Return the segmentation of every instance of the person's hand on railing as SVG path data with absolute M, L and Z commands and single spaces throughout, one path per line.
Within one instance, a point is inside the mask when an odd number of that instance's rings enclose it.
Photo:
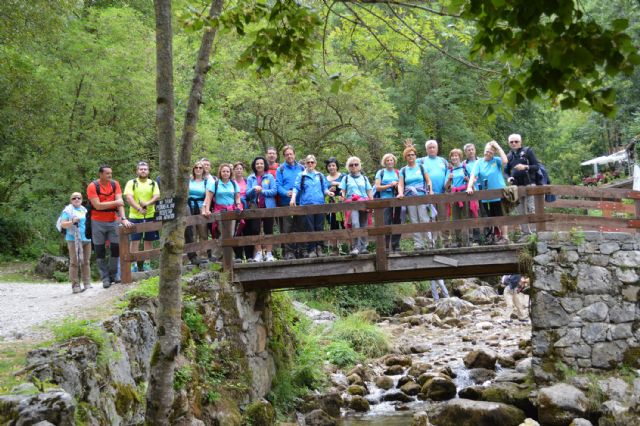
M 296 202 L 295 197 L 292 197 L 289 204 L 291 207 L 295 207 L 296 206 Z
M 395 197 L 400 199 L 404 198 L 404 193 L 401 192 Z
M 326 195 L 330 197 L 334 197 L 335 195 L 335 194 L 332 190 L 328 190 L 325 192 L 325 196 Z
M 474 192 L 474 190 L 472 186 L 469 186 L 466 191 L 468 195 L 472 195 Z
M 211 210 L 210 212 L 209 206 L 205 205 L 204 204 L 201 213 L 204 216 L 208 218 L 211 216 Z

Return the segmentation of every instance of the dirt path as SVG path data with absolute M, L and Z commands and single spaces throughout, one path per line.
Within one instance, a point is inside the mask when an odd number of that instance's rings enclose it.
M 92 288 L 82 293 L 72 295 L 70 283 L 63 284 L 47 282 L 32 283 L 18 282 L 0 282 L 0 342 L 38 341 L 50 338 L 51 334 L 49 325 L 66 317 L 91 319 L 105 317 L 114 311 L 114 302 L 121 297 L 131 287 L 119 284 L 107 289 L 103 289 L 100 283 L 94 283 Z

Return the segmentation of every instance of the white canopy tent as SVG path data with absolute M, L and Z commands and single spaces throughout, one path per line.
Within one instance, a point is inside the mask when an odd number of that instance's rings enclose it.
M 598 165 L 610 164 L 612 163 L 628 161 L 628 155 L 626 150 L 622 150 L 608 156 L 603 156 L 597 157 L 587 161 L 581 163 L 581 166 L 593 165 L 594 175 L 598 175 Z

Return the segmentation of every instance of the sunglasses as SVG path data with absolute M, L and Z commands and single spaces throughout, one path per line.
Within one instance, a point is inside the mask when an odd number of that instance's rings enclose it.
M 306 164 L 314 164 L 317 162 L 313 161 L 307 161 Z
M 201 166 L 198 166 L 194 167 L 194 169 L 203 169 L 203 167 Z
M 512 140 L 508 142 L 511 144 L 518 143 L 521 141 L 516 140 Z
M 348 166 L 350 167 L 356 167 L 360 165 L 359 163 L 353 163 Z
M 79 197 L 75 196 L 77 197 L 71 197 L 71 200 L 81 200 L 82 198 L 83 197 Z

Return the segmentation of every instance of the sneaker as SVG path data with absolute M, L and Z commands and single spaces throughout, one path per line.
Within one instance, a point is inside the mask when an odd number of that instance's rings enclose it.
M 287 252 L 284 257 L 285 260 L 293 260 L 295 259 L 295 255 L 293 253 L 289 252 Z
M 317 247 L 316 249 L 316 253 L 317 257 L 324 257 L 325 253 L 324 255 L 323 248 L 321 247 Z
M 362 249 L 360 252 L 360 254 L 369 254 L 369 253 L 368 249 L 364 248 L 366 249 Z
M 144 262 L 143 265 L 143 271 L 148 272 L 146 271 L 151 271 L 152 268 L 151 267 L 150 263 L 146 262 Z
M 74 294 L 81 293 L 83 290 L 79 284 L 73 284 L 72 287 L 72 293 Z
M 267 252 L 265 257 L 264 260 L 264 261 L 268 262 L 272 262 L 276 260 L 271 252 Z
M 233 263 L 236 264 L 242 263 L 242 260 L 239 258 L 234 258 Z
M 263 257 L 262 251 L 258 251 L 255 255 L 253 259 L 254 262 L 262 262 L 264 260 Z
M 305 251 L 302 252 L 300 257 L 303 258 L 309 258 L 310 256 L 309 257 L 309 252 Z
M 137 273 L 138 271 L 138 266 L 137 262 L 135 262 L 131 264 L 131 271 L 132 273 L 135 272 Z
M 110 280 L 111 279 L 104 279 L 102 282 L 103 288 L 106 289 L 110 288 L 112 284 Z
M 83 291 L 86 290 L 93 288 L 93 286 L 89 283 L 85 284 L 83 284 Z
M 355 249 L 351 250 L 350 255 L 352 256 L 356 256 L 360 253 L 358 249 L 357 248 L 353 248 Z
M 306 257 L 310 258 L 314 258 L 318 257 L 316 252 L 315 250 L 310 252 L 309 252 Z

